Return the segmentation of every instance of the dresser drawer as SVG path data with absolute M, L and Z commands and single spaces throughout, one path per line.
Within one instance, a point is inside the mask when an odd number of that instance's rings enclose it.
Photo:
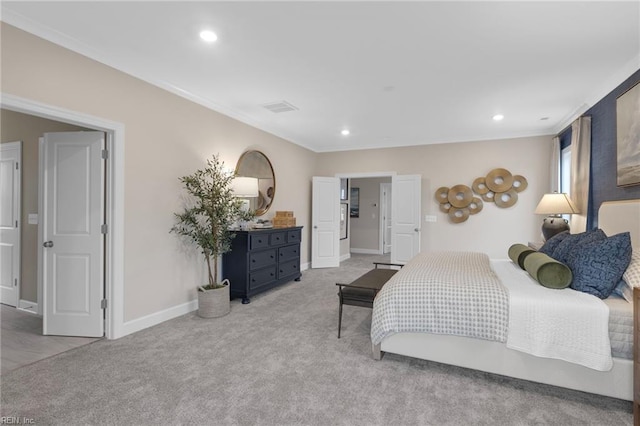
M 284 262 L 292 260 L 299 260 L 299 245 L 291 245 L 289 246 L 282 247 L 278 249 L 279 262 Z
M 287 231 L 287 243 L 299 243 L 301 240 L 301 231 L 300 229 L 297 229 L 293 230 Z
M 251 290 L 268 284 L 276 280 L 276 266 L 258 271 L 249 274 L 249 289 Z
M 249 257 L 249 269 L 254 270 L 262 268 L 271 265 L 275 265 L 276 261 L 276 250 L 275 249 L 271 250 L 267 250 L 253 253 L 250 253 Z
M 267 234 L 260 234 L 256 235 L 250 235 L 249 238 L 249 250 L 254 250 L 262 248 L 267 248 L 269 245 L 269 235 Z
M 291 275 L 299 275 L 299 263 L 296 259 L 296 261 L 281 263 L 279 266 L 278 277 L 280 278 Z
M 276 246 L 284 244 L 287 242 L 286 239 L 287 237 L 286 232 L 275 232 L 270 235 L 270 245 L 272 246 Z

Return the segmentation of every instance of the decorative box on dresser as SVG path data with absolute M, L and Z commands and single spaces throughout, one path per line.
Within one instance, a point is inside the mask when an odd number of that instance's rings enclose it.
M 301 277 L 300 262 L 301 227 L 262 229 L 243 231 L 234 231 L 235 235 L 232 241 L 231 251 L 223 255 L 223 277 L 230 280 L 230 293 L 232 298 L 242 297 L 242 304 L 249 303 L 252 296 L 292 280 L 299 281 Z
M 634 337 L 633 343 L 634 365 L 634 400 L 633 404 L 634 410 L 634 426 L 640 426 L 640 346 L 640 288 L 634 288 L 633 296 L 634 308 L 634 331 L 633 329 Z

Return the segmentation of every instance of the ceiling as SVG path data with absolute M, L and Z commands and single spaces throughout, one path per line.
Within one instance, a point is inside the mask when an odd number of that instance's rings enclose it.
M 2 2 L 1 20 L 196 102 L 318 152 L 494 139 L 555 134 L 640 67 L 640 2 L 366 2 L 245 1 L 227 2 Z M 265 104 L 284 101 L 296 108 L 292 111 L 275 113 L 265 108 Z M 204 43 L 198 36 L 202 29 L 214 30 L 219 37 L 215 43 Z M 505 115 L 502 121 L 491 120 L 496 113 Z M 346 137 L 340 133 L 345 127 L 352 132 Z

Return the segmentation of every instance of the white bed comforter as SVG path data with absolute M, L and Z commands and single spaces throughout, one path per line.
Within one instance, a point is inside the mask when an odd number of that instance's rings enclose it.
M 613 364 L 608 330 L 609 310 L 605 303 L 594 296 L 569 289 L 558 290 L 545 288 L 534 281 L 530 276 L 511 261 L 491 261 L 492 267 L 499 277 L 509 293 L 509 320 L 507 340 L 507 347 L 537 356 L 562 360 L 581 365 L 600 371 L 609 371 Z

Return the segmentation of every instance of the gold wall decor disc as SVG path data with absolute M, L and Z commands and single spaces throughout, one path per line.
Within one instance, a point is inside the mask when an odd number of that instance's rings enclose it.
M 485 194 L 491 190 L 486 186 L 485 177 L 480 177 L 475 179 L 472 185 L 472 188 L 475 193 L 481 195 Z
M 465 185 L 455 185 L 449 190 L 448 195 L 448 200 L 451 205 L 458 208 L 466 207 L 471 201 L 473 197 L 473 193 L 469 187 Z
M 513 190 L 514 188 L 516 192 L 521 192 L 525 190 L 527 188 L 528 184 L 526 178 L 520 175 L 514 175 L 514 180 L 512 186 Z
M 486 185 L 491 191 L 496 192 L 503 192 L 508 191 L 512 187 L 513 181 L 513 177 L 511 173 L 507 170 L 502 168 L 496 168 L 489 172 L 486 177 Z
M 511 207 L 517 202 L 518 198 L 518 194 L 515 189 L 511 189 L 505 192 L 495 194 L 494 201 L 497 206 L 503 208 Z
M 467 220 L 469 216 L 469 209 L 467 208 L 458 208 L 452 207 L 454 208 L 451 208 L 448 214 L 451 221 L 451 222 L 455 223 L 459 223 L 463 222 Z
M 473 215 L 479 213 L 483 208 L 483 203 L 481 198 L 477 197 L 473 197 L 472 201 L 471 202 L 468 207 L 469 211 L 470 214 Z
M 444 213 L 448 213 L 452 206 L 449 202 L 447 202 L 439 204 L 440 211 L 441 211 Z
M 493 202 L 494 200 L 495 193 L 492 191 L 490 191 L 486 193 L 481 195 L 482 200 L 485 202 Z
M 448 198 L 449 188 L 447 187 L 441 187 L 436 190 L 435 195 L 436 200 L 440 203 L 444 203 L 448 202 Z

